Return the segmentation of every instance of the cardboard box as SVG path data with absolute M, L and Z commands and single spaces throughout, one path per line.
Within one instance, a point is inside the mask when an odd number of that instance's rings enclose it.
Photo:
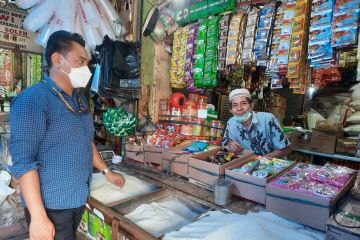
M 217 179 L 224 177 L 225 173 L 225 168 L 229 167 L 237 163 L 247 159 L 255 155 L 252 151 L 244 150 L 242 156 L 227 163 L 222 165 L 219 165 L 205 161 L 208 156 L 213 155 L 220 151 L 223 148 L 219 147 L 202 153 L 196 154 L 190 157 L 188 161 L 189 163 L 189 179 L 196 180 L 206 185 L 208 189 L 213 189 L 214 186 Z
M 312 135 L 310 144 L 310 148 L 311 150 L 325 153 L 334 154 L 335 152 L 337 139 L 339 139 L 343 137 L 343 131 L 336 131 L 330 130 L 328 131 L 324 130 L 320 130 L 316 128 L 312 129 Z
M 184 151 L 178 150 L 180 151 L 164 151 L 162 157 L 164 171 L 188 178 L 189 174 L 188 158 L 192 155 Z
M 329 240 L 356 240 L 360 239 L 360 201 L 358 201 L 348 198 L 330 218 L 327 222 L 326 239 Z M 348 225 L 350 227 L 344 227 Z M 337 224 L 340 223 L 341 225 Z
M 337 140 L 336 149 L 336 153 L 345 153 L 354 156 L 356 155 L 357 145 L 357 140 L 356 140 L 339 139 Z
M 280 216 L 299 223 L 324 231 L 326 230 L 326 223 L 330 216 L 334 210 L 334 208 L 339 201 L 354 185 L 356 178 L 355 172 L 348 182 L 339 193 L 336 197 L 330 200 L 312 195 L 291 191 L 287 189 L 279 188 L 270 184 L 266 184 L 266 210 L 270 211 Z M 274 180 L 282 175 L 280 173 Z
M 135 161 L 140 163 L 144 163 L 144 147 L 142 146 L 138 146 L 131 143 L 127 143 L 125 147 L 126 149 L 126 155 L 129 160 Z
M 160 148 L 153 146 L 144 146 L 144 148 L 145 164 L 150 166 L 154 169 L 160 171 L 161 171 L 165 168 L 163 168 L 162 158 L 162 154 L 165 149 L 164 148 Z
M 254 176 L 232 171 L 232 169 L 241 167 L 249 162 L 253 161 L 257 157 L 255 156 L 239 163 L 237 163 L 225 169 L 225 179 L 230 181 L 235 185 L 232 189 L 232 194 L 245 198 L 258 203 L 265 204 L 266 200 L 266 183 L 270 181 L 283 172 L 290 168 L 295 162 L 287 168 L 277 174 L 273 175 L 268 178 L 262 179 Z

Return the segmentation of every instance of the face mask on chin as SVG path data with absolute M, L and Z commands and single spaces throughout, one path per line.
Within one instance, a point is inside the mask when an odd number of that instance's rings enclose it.
M 70 68 L 70 73 L 66 73 L 62 68 L 60 68 L 62 72 L 68 76 L 73 87 L 74 88 L 85 88 L 88 83 L 92 75 L 92 74 L 87 66 L 84 66 L 76 68 L 72 68 L 69 63 L 68 63 L 64 57 L 62 57 L 66 63 Z
M 244 123 L 252 116 L 252 112 L 250 112 L 252 111 L 248 112 L 243 115 L 234 115 L 234 117 L 237 122 Z

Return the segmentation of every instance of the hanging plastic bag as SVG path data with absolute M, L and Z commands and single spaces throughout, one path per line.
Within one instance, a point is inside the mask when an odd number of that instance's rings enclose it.
M 99 41 L 100 37 L 96 29 L 91 26 L 87 19 L 84 11 L 81 5 L 79 7 L 79 16 L 81 23 L 82 29 L 85 36 L 86 42 L 88 46 L 89 46 L 91 50 L 95 49 L 95 48 Z
M 93 1 L 89 0 L 80 0 L 80 4 L 86 18 L 88 23 L 93 27 L 102 27 L 98 24 L 100 24 L 100 21 L 98 13 Z
M 121 25 L 121 19 L 119 15 L 114 8 L 109 0 L 95 0 L 93 1 L 97 2 L 98 6 L 100 6 L 102 10 L 105 14 L 108 20 L 111 25 L 114 32 L 117 37 L 122 37 L 120 36 L 124 34 L 123 29 L 123 28 Z
M 77 7 L 79 3 L 79 1 L 77 0 L 64 0 L 62 1 L 65 7 L 66 5 L 67 7 L 60 11 L 56 11 L 56 15 L 61 20 L 63 24 L 62 29 L 63 30 L 71 32 L 74 32 L 75 19 Z
M 57 11 L 59 2 L 50 0 L 46 0 L 32 9 L 32 11 L 25 17 L 23 25 L 25 29 L 31 32 L 35 32 L 48 22 L 54 14 L 54 13 L 56 9 Z
M 33 7 L 37 4 L 41 2 L 43 0 L 16 0 L 16 3 L 19 8 L 26 9 Z
M 101 7 L 97 1 L 94 1 L 94 4 L 98 13 L 100 17 L 99 20 L 100 20 L 100 24 L 99 31 L 101 35 L 102 39 L 107 35 L 108 35 L 110 39 L 116 40 L 116 37 L 112 27 L 107 18 Z
M 49 37 L 51 33 L 51 31 L 49 23 L 47 23 L 40 29 L 39 34 L 38 33 L 36 40 L 35 38 L 35 43 L 44 47 L 46 47 L 46 44 Z

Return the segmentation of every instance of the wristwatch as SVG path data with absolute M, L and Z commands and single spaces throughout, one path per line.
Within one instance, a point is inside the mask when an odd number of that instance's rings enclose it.
M 109 167 L 107 167 L 102 171 L 100 172 L 104 175 L 105 175 L 111 171 Z

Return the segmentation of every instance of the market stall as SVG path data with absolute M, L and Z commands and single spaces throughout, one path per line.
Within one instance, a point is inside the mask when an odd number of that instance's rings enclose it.
M 93 79 L 90 97 L 90 108 L 94 115 L 95 141 L 102 157 L 113 170 L 121 172 L 127 181 L 123 188 L 110 184 L 103 175 L 94 171 L 90 185 L 90 197 L 78 231 L 80 239 L 250 239 L 330 239 L 336 234 L 356 240 L 359 236 L 359 212 L 355 209 L 359 202 L 360 136 L 360 65 L 359 0 L 301 0 L 275 1 L 267 0 L 245 1 L 226 0 L 204 1 L 143 1 L 143 37 L 136 37 L 134 24 L 126 13 L 137 13 L 142 9 L 131 1 L 124 1 L 124 8 L 112 8 L 110 1 L 77 1 L 64 13 L 56 9 L 57 3 L 48 1 L 34 1 L 28 6 L 25 1 L 17 1 L 21 8 L 32 9 L 24 20 L 25 28 L 38 32 L 37 42 L 44 46 L 50 34 L 59 29 L 70 30 L 84 35 L 92 55 Z M 231 129 L 229 123 L 238 116 L 231 108 L 231 91 L 244 88 L 253 114 L 260 112 L 272 118 L 267 123 L 271 127 L 270 136 L 284 142 L 282 149 L 292 148 L 290 154 L 273 157 L 267 155 L 276 150 L 273 143 L 261 142 L 262 133 L 258 133 L 256 141 L 239 151 L 227 145 L 226 134 L 240 135 L 240 127 Z M 0 57 L 3 61 L 1 85 L 7 86 L 15 74 L 13 57 L 15 50 L 0 50 Z M 32 67 L 30 84 L 35 83 L 41 74 L 41 58 L 29 54 L 23 60 L 38 67 Z M 6 201 L 20 209 L 18 182 L 5 183 L 5 188 L 15 188 L 17 199 L 10 196 Z M 3 163 L 11 161 L 7 147 L 8 135 L 3 138 Z M 54 9 L 37 21 L 40 9 Z

